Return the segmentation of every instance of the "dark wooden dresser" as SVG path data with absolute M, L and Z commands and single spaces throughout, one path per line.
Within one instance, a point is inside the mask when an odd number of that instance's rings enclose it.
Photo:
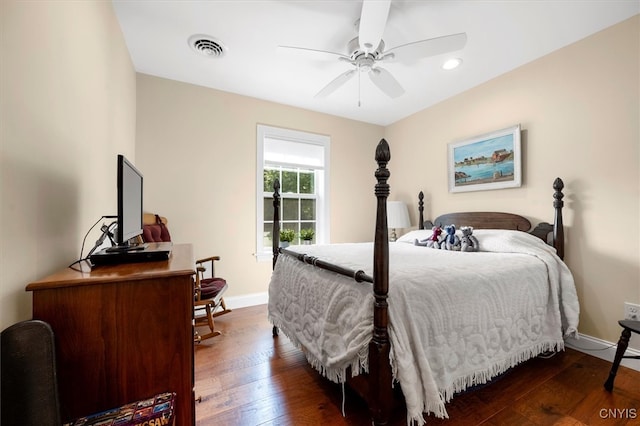
M 28 285 L 25 290 L 33 292 L 33 318 L 49 322 L 55 335 L 59 393 L 63 422 L 169 391 L 176 392 L 176 426 L 195 425 L 194 384 L 193 314 L 193 279 L 195 263 L 191 244 L 174 245 L 169 260 L 95 267 L 91 269 L 87 264 L 77 265 L 86 271 L 81 272 L 68 268 Z

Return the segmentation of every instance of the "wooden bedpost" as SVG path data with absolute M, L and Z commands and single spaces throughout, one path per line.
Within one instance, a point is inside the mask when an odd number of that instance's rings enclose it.
M 562 191 L 564 187 L 564 184 L 561 178 L 557 177 L 553 183 L 553 187 L 555 191 L 553 196 L 554 200 L 553 204 L 555 212 L 553 230 L 553 243 L 558 255 L 561 259 L 564 259 L 564 232 L 562 210 L 564 204 L 563 199 L 564 195 Z
M 420 230 L 424 229 L 424 195 L 423 191 L 420 191 L 418 195 L 418 206 L 419 218 L 418 229 L 421 229 Z
M 276 263 L 279 252 L 279 248 L 280 220 L 280 193 L 279 195 L 280 184 L 279 179 L 275 179 L 273 186 L 274 191 L 273 196 L 273 206 L 274 210 L 273 214 L 272 237 L 272 248 L 273 258 L 272 269 L 275 268 Z
M 275 267 L 279 253 L 279 248 L 280 240 L 279 242 L 280 228 L 280 196 L 279 192 L 280 188 L 280 184 L 279 179 L 276 178 L 273 185 L 274 192 L 273 195 L 273 206 L 274 210 L 273 214 L 272 235 L 272 250 L 273 256 L 272 265 L 272 269 L 275 269 Z M 278 334 L 278 328 L 275 326 L 273 326 L 272 331 L 272 336 L 277 338 Z
M 390 149 L 386 140 L 382 139 L 378 144 L 375 155 L 375 159 L 379 166 L 374 175 L 378 182 L 375 187 L 375 194 L 377 198 L 376 225 L 375 229 L 373 275 L 374 299 L 374 325 L 373 336 L 369 346 L 369 371 L 375 371 L 379 373 L 369 375 L 369 408 L 375 425 L 386 425 L 389 418 L 393 400 L 392 385 L 392 374 L 389 357 L 390 347 L 388 332 L 388 305 L 387 301 L 389 278 L 389 249 L 386 201 L 391 190 L 387 182 L 390 175 L 387 164 L 390 160 Z

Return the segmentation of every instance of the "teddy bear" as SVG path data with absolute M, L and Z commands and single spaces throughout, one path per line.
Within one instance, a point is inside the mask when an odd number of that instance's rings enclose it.
M 442 249 L 454 251 L 459 251 L 461 247 L 460 238 L 456 234 L 456 229 L 454 224 L 451 224 L 444 227 L 445 236 L 444 240 L 441 242 L 440 247 Z
M 417 246 L 425 246 L 429 248 L 434 248 L 439 249 L 441 244 L 440 237 L 442 233 L 442 229 L 438 226 L 434 226 L 432 229 L 432 233 L 426 240 L 421 240 L 415 239 L 414 244 Z
M 479 247 L 479 243 L 477 238 L 472 235 L 473 231 L 473 227 L 469 226 L 464 226 L 460 228 L 462 233 L 461 242 L 461 246 L 460 250 L 466 252 L 473 252 L 478 251 Z

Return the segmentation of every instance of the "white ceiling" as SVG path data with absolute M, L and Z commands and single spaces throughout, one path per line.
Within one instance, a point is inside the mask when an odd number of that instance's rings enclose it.
M 276 47 L 282 45 L 306 47 L 349 55 L 346 42 L 357 36 L 356 21 L 360 16 L 362 1 L 208 0 L 112 0 L 135 68 L 138 72 L 376 124 L 387 125 L 482 83 L 553 51 L 619 22 L 640 12 L 640 0 L 510 0 L 424 1 L 393 0 L 383 38 L 388 49 L 411 42 L 465 31 L 469 39 L 464 49 L 451 55 L 441 55 L 408 63 L 392 62 L 383 65 L 407 91 L 397 99 L 388 98 L 363 74 L 359 85 L 356 77 L 325 99 L 314 98 L 315 94 L 333 79 L 350 68 L 349 64 L 324 55 L 293 54 Z M 188 38 L 195 34 L 204 34 L 219 40 L 227 49 L 222 57 L 212 58 L 200 55 L 190 48 Z M 463 58 L 462 67 L 446 72 L 440 66 L 448 56 Z

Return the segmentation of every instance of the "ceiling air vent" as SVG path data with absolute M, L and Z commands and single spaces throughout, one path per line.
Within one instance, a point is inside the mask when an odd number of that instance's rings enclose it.
M 194 35 L 189 38 L 189 44 L 194 51 L 201 55 L 212 58 L 216 58 L 221 57 L 224 53 L 226 49 L 222 43 L 215 39 L 209 36 L 205 35 Z

